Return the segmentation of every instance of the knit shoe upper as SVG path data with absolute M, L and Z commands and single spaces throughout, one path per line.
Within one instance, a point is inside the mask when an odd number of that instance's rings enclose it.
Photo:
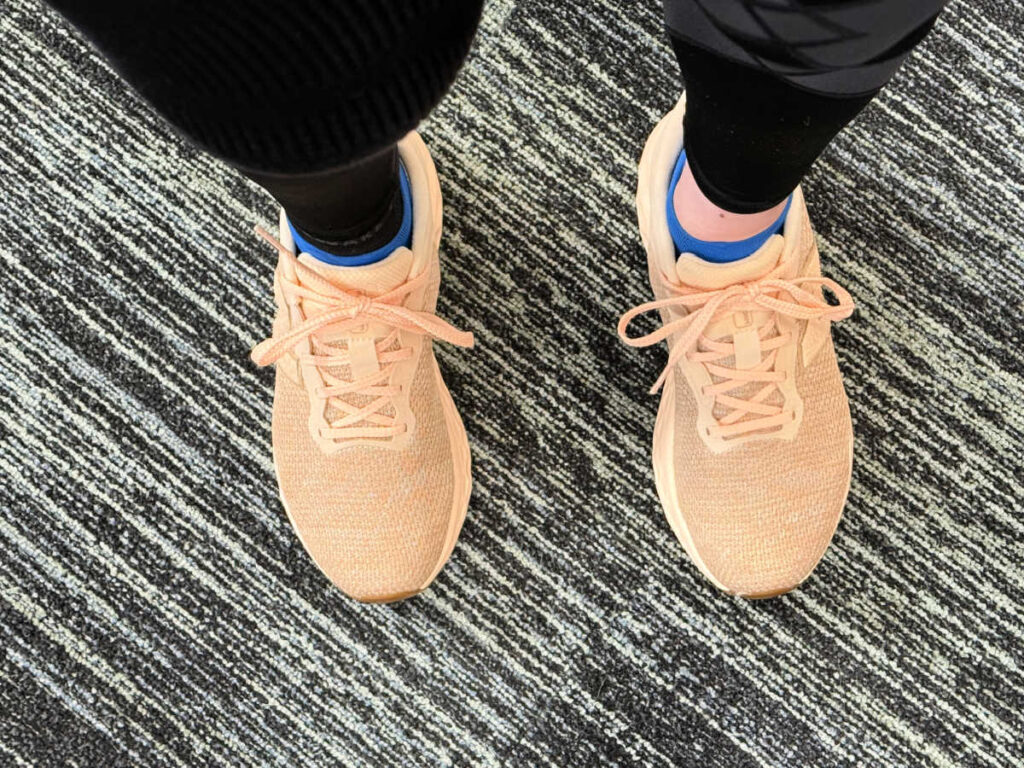
M 839 521 L 849 487 L 852 456 L 852 424 L 830 333 L 830 322 L 848 317 L 854 308 L 850 295 L 833 281 L 821 276 L 818 252 L 800 189 L 795 194 L 782 234 L 773 236 L 756 252 L 736 262 L 715 265 L 690 254 L 676 255 L 664 214 L 671 168 L 682 146 L 683 101 L 652 132 L 641 163 L 638 211 L 656 300 L 624 314 L 618 330 L 627 342 L 640 347 L 668 340 L 669 362 L 654 388 L 664 387 L 655 429 L 654 468 L 659 495 L 673 529 L 696 564 L 719 588 L 752 598 L 787 592 L 806 578 L 823 555 Z M 638 338 L 625 335 L 630 321 L 641 313 L 658 310 L 664 325 L 656 331 Z M 826 287 L 839 301 L 830 305 L 821 290 Z
M 398 145 L 412 188 L 414 222 L 411 248 L 400 248 L 378 263 L 356 267 L 327 265 L 306 254 L 297 254 L 282 211 L 280 240 L 263 233 L 280 252 L 274 287 L 278 310 L 272 337 L 255 347 L 252 358 L 260 365 L 277 364 L 272 430 L 274 461 L 284 505 L 300 539 L 318 566 L 338 587 L 359 601 L 392 601 L 419 592 L 429 584 L 450 555 L 466 512 L 470 490 L 470 455 L 465 431 L 434 359 L 431 338 L 470 347 L 473 336 L 457 330 L 434 314 L 439 284 L 440 190 L 430 156 L 417 134 L 411 134 Z

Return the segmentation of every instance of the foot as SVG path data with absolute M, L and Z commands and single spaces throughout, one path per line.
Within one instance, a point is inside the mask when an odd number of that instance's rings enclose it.
M 630 345 L 645 346 L 668 340 L 669 362 L 652 391 L 663 390 L 654 435 L 653 460 L 656 486 L 668 520 L 687 553 L 706 576 L 721 590 L 751 598 L 783 594 L 801 583 L 821 560 L 838 524 L 850 485 L 853 437 L 849 410 L 831 338 L 830 321 L 847 318 L 854 310 L 850 295 L 834 282 L 821 276 L 818 252 L 800 189 L 796 191 L 781 235 L 775 235 L 748 257 L 729 263 L 710 263 L 690 254 L 677 255 L 665 217 L 670 177 L 683 144 L 682 127 L 685 99 L 652 132 L 641 159 L 637 200 L 640 230 L 648 254 L 649 274 L 656 300 L 625 313 L 619 325 L 620 336 Z M 639 338 L 626 336 L 629 323 L 639 315 L 658 310 L 664 326 Z M 823 286 L 840 300 L 836 307 L 823 300 Z
M 464 428 L 435 361 L 431 339 L 471 347 L 472 334 L 459 331 L 434 315 L 440 279 L 438 252 L 441 229 L 441 195 L 434 165 L 422 140 L 413 132 L 398 145 L 410 181 L 414 221 L 411 248 L 400 247 L 381 261 L 363 266 L 334 266 L 297 251 L 282 211 L 279 239 L 260 231 L 280 252 L 274 283 L 277 312 L 272 336 L 252 350 L 257 365 L 277 365 L 272 429 L 274 462 L 284 506 L 305 548 L 322 571 L 345 593 L 363 602 L 389 602 L 416 594 L 430 584 L 452 552 L 467 510 L 471 487 L 469 446 Z

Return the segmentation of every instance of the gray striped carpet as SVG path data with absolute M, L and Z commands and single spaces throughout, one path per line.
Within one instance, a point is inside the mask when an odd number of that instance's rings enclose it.
M 440 359 L 471 435 L 476 482 L 469 518 L 450 565 L 425 595 L 392 607 L 359 607 L 332 589 L 303 553 L 278 503 L 269 455 L 270 372 L 253 370 L 246 351 L 270 329 L 272 253 L 250 234 L 276 212 L 265 194 L 174 136 L 60 20 L 33 0 L 0 0 L 0 504 L 0 766 L 635 766 L 1021 766 L 1024 762 L 1023 402 L 1023 16 L 1019 2 L 959 1 L 892 87 L 827 153 L 806 183 L 828 273 L 854 292 L 861 310 L 835 330 L 857 430 L 855 477 L 846 516 L 822 566 L 802 590 L 779 600 L 751 603 L 718 595 L 683 556 L 658 508 L 647 458 L 656 402 L 645 394 L 665 355 L 624 349 L 613 333 L 618 311 L 646 299 L 648 290 L 631 202 L 637 158 L 646 133 L 676 97 L 677 73 L 653 0 L 491 1 L 465 74 L 423 131 L 437 158 L 448 206 L 441 313 L 478 336 L 475 352 L 440 349 Z

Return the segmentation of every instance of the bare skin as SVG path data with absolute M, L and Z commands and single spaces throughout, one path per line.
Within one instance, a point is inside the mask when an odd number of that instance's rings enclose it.
M 785 208 L 786 200 L 772 208 L 762 212 L 749 214 L 738 214 L 727 211 L 715 205 L 702 193 L 695 180 L 688 163 L 683 170 L 673 196 L 673 204 L 676 215 L 684 230 L 694 238 L 711 242 L 730 242 L 743 240 L 763 232 L 777 220 Z

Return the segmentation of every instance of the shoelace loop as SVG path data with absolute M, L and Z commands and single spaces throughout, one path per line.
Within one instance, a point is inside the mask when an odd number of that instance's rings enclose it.
M 256 345 L 250 356 L 258 367 L 274 364 L 298 345 L 329 325 L 341 330 L 355 328 L 369 321 L 380 323 L 392 330 L 374 345 L 378 359 L 382 365 L 379 372 L 355 381 L 342 380 L 328 370 L 348 363 L 347 350 L 322 344 L 320 352 L 302 353 L 301 359 L 317 367 L 327 385 L 317 392 L 345 415 L 331 422 L 321 435 L 329 439 L 381 438 L 399 434 L 403 428 L 394 417 L 379 413 L 402 389 L 386 385 L 395 365 L 412 354 L 408 348 L 391 349 L 402 331 L 429 337 L 463 347 L 473 347 L 473 333 L 461 331 L 432 313 L 406 308 L 402 302 L 430 279 L 427 270 L 382 296 L 373 297 L 343 290 L 300 262 L 292 252 L 262 227 L 257 227 L 256 232 L 273 246 L 294 271 L 297 279 L 291 280 L 280 274 L 280 283 L 287 305 L 295 306 L 305 299 L 325 307 L 323 311 Z M 362 406 L 355 406 L 340 399 L 349 393 L 372 397 L 372 401 Z M 362 421 L 372 426 L 354 427 Z
M 784 335 L 768 338 L 779 314 L 802 320 L 824 319 L 837 322 L 850 316 L 855 308 L 851 295 L 835 281 L 825 277 L 810 277 L 786 279 L 770 275 L 761 279 L 732 285 L 718 290 L 689 289 L 684 286 L 672 287 L 676 295 L 644 304 L 623 313 L 618 324 L 618 334 L 625 343 L 635 347 L 651 346 L 677 333 L 682 333 L 672 346 L 666 366 L 651 389 L 651 395 L 660 390 L 675 365 L 685 356 L 704 364 L 710 373 L 723 380 L 705 388 L 704 394 L 714 396 L 718 403 L 730 409 L 730 413 L 718 421 L 713 433 L 723 438 L 757 430 L 780 426 L 789 419 L 781 408 L 763 403 L 784 378 L 774 368 L 778 350 L 790 340 Z M 774 312 L 771 321 L 758 329 L 762 352 L 768 353 L 759 366 L 742 370 L 716 365 L 716 361 L 735 355 L 735 344 L 703 337 L 704 330 L 716 320 L 739 311 L 760 310 Z M 664 324 L 654 332 L 637 337 L 628 336 L 628 327 L 637 317 L 664 308 L 682 309 L 685 314 Z M 766 386 L 749 398 L 739 398 L 726 393 L 751 382 L 763 382 Z M 837 297 L 838 305 L 830 305 L 819 295 L 806 289 L 815 287 L 826 288 Z M 761 417 L 740 422 L 748 413 Z

